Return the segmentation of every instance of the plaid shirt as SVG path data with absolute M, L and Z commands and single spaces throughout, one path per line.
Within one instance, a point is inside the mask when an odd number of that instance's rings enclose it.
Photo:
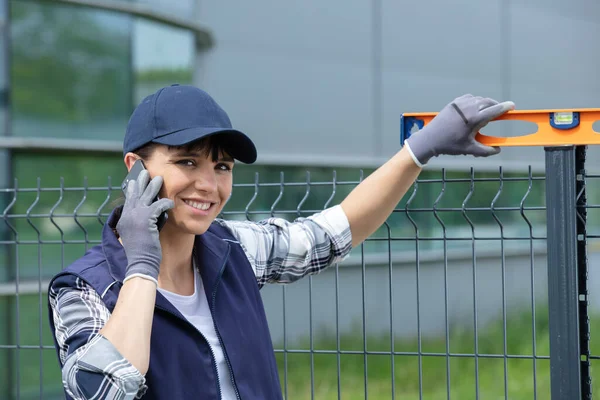
M 145 378 L 133 365 L 129 363 L 107 339 L 98 333 L 110 317 L 110 313 L 97 292 L 77 277 L 73 287 L 49 290 L 49 303 L 52 309 L 60 360 L 63 365 L 63 385 L 68 394 L 75 399 L 131 399 L 141 397 L 147 389 Z M 258 285 L 262 286 L 266 283 L 290 283 L 310 274 L 317 274 L 325 268 L 346 258 L 351 250 L 351 234 L 348 220 L 339 204 L 307 218 L 299 218 L 292 222 L 279 218 L 270 218 L 259 222 L 215 220 L 215 222 L 227 227 L 239 241 L 255 273 Z

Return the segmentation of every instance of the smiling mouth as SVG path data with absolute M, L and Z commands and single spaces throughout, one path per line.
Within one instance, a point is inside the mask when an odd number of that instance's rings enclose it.
M 200 202 L 188 200 L 183 200 L 186 204 L 192 207 L 201 211 L 206 211 L 215 203 L 207 202 Z

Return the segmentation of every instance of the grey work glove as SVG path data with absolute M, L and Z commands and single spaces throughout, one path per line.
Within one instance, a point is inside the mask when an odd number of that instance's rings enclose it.
M 162 177 L 158 176 L 149 181 L 149 173 L 144 169 L 136 179 L 129 181 L 126 192 L 126 200 L 119 220 L 116 227 L 122 241 L 128 262 L 126 269 L 124 282 L 135 276 L 140 276 L 152 280 L 158 284 L 159 267 L 161 262 L 162 256 L 159 234 L 156 223 L 160 214 L 174 206 L 173 200 L 166 198 L 160 199 L 154 203 L 153 200 L 157 195 L 163 183 Z
M 493 99 L 474 96 L 467 94 L 455 99 L 447 105 L 426 125 L 420 130 L 412 134 L 405 142 L 416 164 L 422 167 L 433 157 L 440 155 L 471 155 L 477 157 L 486 157 L 500 153 L 500 148 L 486 146 L 475 140 L 475 135 L 491 121 L 515 107 L 514 103 L 510 101 L 499 103 Z

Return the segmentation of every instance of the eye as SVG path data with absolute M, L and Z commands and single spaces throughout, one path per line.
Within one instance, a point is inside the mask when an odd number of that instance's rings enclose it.
M 218 163 L 215 168 L 221 171 L 231 171 L 233 167 L 226 163 Z
M 176 164 L 186 166 L 195 166 L 196 164 L 194 160 L 190 159 L 183 159 L 177 161 Z

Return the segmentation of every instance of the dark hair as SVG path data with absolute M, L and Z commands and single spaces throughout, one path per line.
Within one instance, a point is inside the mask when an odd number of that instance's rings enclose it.
M 216 135 L 203 138 L 197 140 L 182 146 L 167 146 L 169 150 L 176 149 L 183 149 L 190 152 L 198 152 L 204 155 L 210 154 L 213 161 L 217 161 L 221 152 L 227 152 L 226 139 L 226 135 Z M 154 151 L 160 144 L 150 143 L 131 152 L 137 155 L 143 160 L 147 160 L 150 159 Z

